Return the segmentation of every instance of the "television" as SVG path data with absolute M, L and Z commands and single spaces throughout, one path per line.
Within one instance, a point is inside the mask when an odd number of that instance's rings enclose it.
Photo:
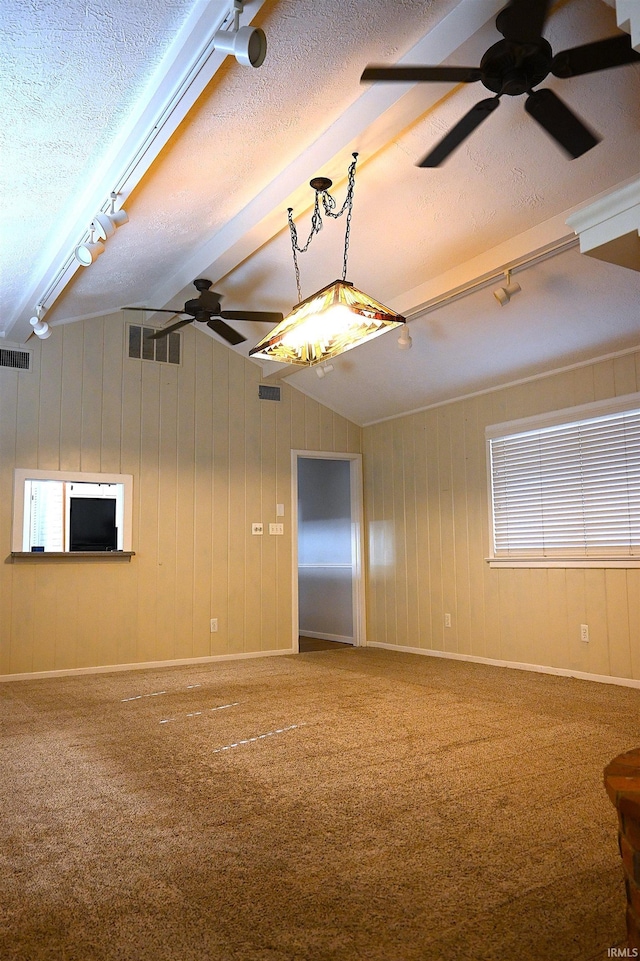
M 70 497 L 69 525 L 70 536 L 69 543 L 70 551 L 115 551 L 117 547 L 116 504 L 116 498 L 76 497 Z

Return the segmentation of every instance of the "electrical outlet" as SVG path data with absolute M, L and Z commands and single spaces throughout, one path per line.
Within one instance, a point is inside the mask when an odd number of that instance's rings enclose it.
M 269 523 L 269 534 L 274 535 L 282 535 L 284 532 L 284 525 L 281 523 Z
M 589 628 L 587 624 L 580 624 L 580 638 L 582 642 L 589 643 Z
M 210 623 L 210 632 L 213 633 L 218 631 L 218 619 L 216 618 L 211 618 Z
M 449 613 L 445 613 L 444 616 L 444 624 L 445 628 L 451 628 L 451 614 Z
M 263 523 L 252 523 L 251 527 L 251 531 L 252 535 L 263 535 Z

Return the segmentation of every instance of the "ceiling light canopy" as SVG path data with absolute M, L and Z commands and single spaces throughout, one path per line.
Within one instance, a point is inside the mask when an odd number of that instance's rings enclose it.
M 357 157 L 355 152 L 349 169 L 347 194 L 342 208 L 336 212 L 336 201 L 328 192 L 333 182 L 325 177 L 314 178 L 309 184 L 316 192 L 311 231 L 305 245 L 299 245 L 291 207 L 288 214 L 299 302 L 286 317 L 248 353 L 256 358 L 310 367 L 319 364 L 406 322 L 404 318 L 354 286 L 346 278 L 349 238 Z M 300 277 L 297 254 L 306 252 L 313 238 L 323 227 L 321 207 L 326 216 L 336 219 L 347 212 L 344 248 L 342 279 L 335 281 L 303 300 L 301 296 Z

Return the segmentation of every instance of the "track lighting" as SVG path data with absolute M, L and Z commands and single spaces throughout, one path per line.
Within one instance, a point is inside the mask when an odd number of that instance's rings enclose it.
M 41 319 L 41 315 L 44 309 L 41 304 L 36 306 L 36 315 L 30 318 L 30 323 L 33 328 L 33 332 L 41 339 L 47 339 L 51 334 L 51 329 L 46 321 Z
M 520 285 L 516 282 L 511 283 L 511 273 L 508 269 L 505 273 L 506 285 L 493 291 L 494 296 L 500 305 L 503 306 L 509 302 L 512 296 L 519 292 L 521 289 Z
M 77 261 L 84 266 L 90 266 L 105 249 L 104 243 L 100 240 L 95 241 L 95 228 L 93 222 L 90 228 L 90 236 L 88 242 L 79 245 L 75 248 L 74 255 Z
M 404 325 L 401 329 L 401 332 L 397 342 L 399 349 L 407 350 L 412 348 L 412 339 L 409 333 L 408 326 Z
M 118 227 L 128 222 L 128 216 L 125 209 L 115 210 L 115 202 L 117 198 L 117 193 L 112 192 L 110 196 L 111 204 L 111 209 L 106 213 L 99 212 L 94 218 L 93 225 L 96 234 L 99 240 L 105 241 L 113 235 Z
M 115 206 L 118 194 L 113 191 L 110 195 L 111 207 L 109 211 L 97 213 L 92 222 L 89 229 L 89 240 L 77 246 L 74 251 L 75 258 L 82 266 L 90 266 L 105 249 L 104 241 L 112 237 L 118 227 L 128 222 L 128 216 L 125 210 L 121 209 L 116 211 Z
M 245 66 L 260 67 L 264 61 L 266 55 L 267 43 L 264 31 L 250 26 L 239 27 L 239 18 L 244 6 L 244 0 L 233 0 L 234 24 L 232 30 L 218 30 L 214 37 L 214 47 L 216 51 L 235 56 L 238 63 Z
M 319 378 L 322 379 L 329 373 L 334 370 L 333 365 L 329 364 L 324 365 L 316 368 L 316 373 Z
M 30 322 L 33 327 L 33 332 L 41 339 L 47 339 L 51 334 L 51 329 L 46 321 L 40 320 L 36 317 L 31 317 Z

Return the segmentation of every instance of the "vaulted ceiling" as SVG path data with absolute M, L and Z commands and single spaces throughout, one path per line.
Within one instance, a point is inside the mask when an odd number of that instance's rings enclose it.
M 399 350 L 396 331 L 336 358 L 328 375 L 266 363 L 264 377 L 287 376 L 293 385 L 361 424 L 638 346 L 640 330 L 640 272 L 581 255 L 566 219 L 575 211 L 638 177 L 640 170 L 640 63 L 541 85 L 553 89 L 602 138 L 596 147 L 572 161 L 525 111 L 522 97 L 503 97 L 499 108 L 439 168 L 422 169 L 416 163 L 487 92 L 480 83 L 361 84 L 360 76 L 367 63 L 479 64 L 484 51 L 500 38 L 494 20 L 505 0 L 253 0 L 245 3 L 240 23 L 263 27 L 269 43 L 264 65 L 252 69 L 212 49 L 212 36 L 230 23 L 230 0 L 108 0 L 2 0 L 2 248 L 0 254 L 0 332 L 7 343 L 25 343 L 37 303 L 43 303 L 55 338 L 64 324 L 117 312 L 126 304 L 181 310 L 199 276 L 209 278 L 228 309 L 290 310 L 297 300 L 286 208 L 292 207 L 301 238 L 307 237 L 314 195 L 308 181 L 321 173 L 334 181 L 332 192 L 341 205 L 351 153 L 359 152 L 347 279 L 408 318 L 412 349 Z M 544 32 L 554 52 L 619 33 L 615 7 L 603 0 L 561 0 L 553 5 Z M 329 221 L 300 260 L 303 298 L 342 273 L 344 221 Z M 129 218 L 90 267 L 79 267 L 72 252 L 114 189 Z M 510 265 L 523 291 L 501 308 L 490 292 Z M 234 348 L 245 355 L 270 327 L 236 322 L 247 342 Z M 184 336 L 217 337 L 205 325 L 184 327 Z M 149 314 L 149 323 L 164 324 L 169 315 Z

